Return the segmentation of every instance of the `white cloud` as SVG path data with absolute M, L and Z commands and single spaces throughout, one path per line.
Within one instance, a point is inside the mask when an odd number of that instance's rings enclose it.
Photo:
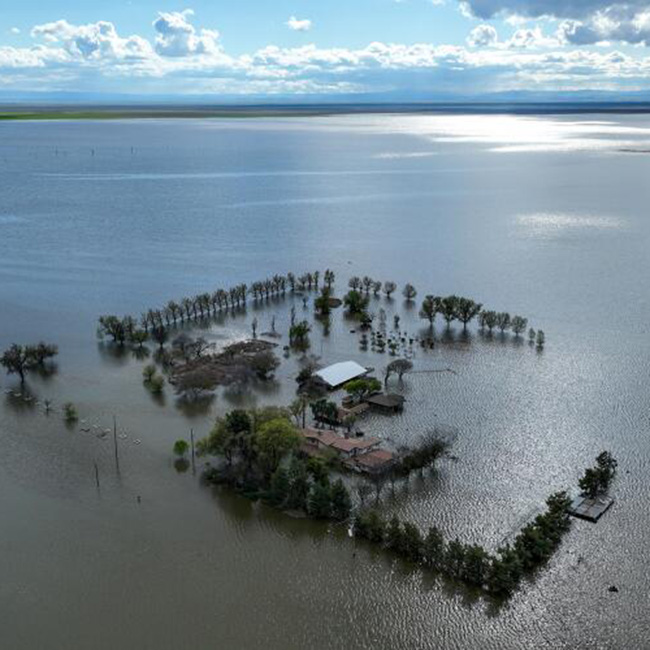
M 20 29 L 16 27 L 13 27 L 9 30 L 11 34 L 17 35 L 21 33 L 21 31 Z
M 309 19 L 299 19 L 292 15 L 286 23 L 291 30 L 304 32 L 309 31 L 312 27 L 312 21 Z
M 483 19 L 503 17 L 512 22 L 543 18 L 563 21 L 557 34 L 564 42 L 576 45 L 584 45 L 614 41 L 632 44 L 650 45 L 650 2 L 646 0 L 460 0 L 462 10 L 468 15 Z
M 141 36 L 119 37 L 113 23 L 102 21 L 92 24 L 76 26 L 69 23 L 64 19 L 54 22 L 36 26 L 32 29 L 31 34 L 34 38 L 41 38 L 49 44 L 61 44 L 64 50 L 72 57 L 100 60 L 109 59 L 126 59 L 141 60 L 150 56 L 152 52 L 151 44 Z
M 650 57 L 613 52 L 573 49 L 557 39 L 545 36 L 538 27 L 517 29 L 509 40 L 499 40 L 496 30 L 488 25 L 479 25 L 468 37 L 469 47 L 427 43 L 405 44 L 371 43 L 363 48 L 320 48 L 315 45 L 287 48 L 271 45 L 241 56 L 230 56 L 221 47 L 217 31 L 197 28 L 192 24 L 192 12 L 160 13 L 154 23 L 154 39 L 149 40 L 140 35 L 122 36 L 112 23 L 104 21 L 77 26 L 63 20 L 36 26 L 31 33 L 37 43 L 31 47 L 0 47 L 0 76 L 3 88 L 78 90 L 100 87 L 124 92 L 231 93 L 343 93 L 392 91 L 398 93 L 475 93 L 527 88 L 544 89 L 634 89 L 647 87 L 650 77 Z
M 487 47 L 496 45 L 498 41 L 498 35 L 497 31 L 493 26 L 485 24 L 480 24 L 472 30 L 467 38 L 467 42 L 470 47 Z
M 639 13 L 648 9 L 648 0 L 461 0 L 461 4 L 473 15 L 480 18 L 487 19 L 500 15 L 508 16 L 512 15 L 533 18 L 545 17 L 582 19 L 591 17 L 600 12 L 604 12 L 614 9 L 626 8 L 635 13 Z
M 154 28 L 157 33 L 155 43 L 156 51 L 163 56 L 180 57 L 196 54 L 211 54 L 219 51 L 220 47 L 218 43 L 219 34 L 216 30 L 202 29 L 198 32 L 188 19 L 195 13 L 189 9 L 181 12 L 160 12 L 153 24 Z

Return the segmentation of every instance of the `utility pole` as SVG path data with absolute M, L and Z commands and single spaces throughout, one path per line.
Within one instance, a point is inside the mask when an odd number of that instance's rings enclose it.
M 97 462 L 95 460 L 94 465 L 95 475 L 96 485 L 99 490 L 100 487 L 99 474 Z
M 194 437 L 193 430 L 192 428 L 190 432 L 191 444 L 191 449 L 192 469 L 194 475 L 195 473 L 195 450 Z
M 119 463 L 119 459 L 118 448 L 117 435 L 116 418 L 117 417 L 113 416 L 113 429 L 114 447 L 116 467 L 118 474 L 120 470 Z

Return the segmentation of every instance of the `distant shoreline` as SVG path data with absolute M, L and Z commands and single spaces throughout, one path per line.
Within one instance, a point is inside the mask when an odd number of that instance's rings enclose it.
M 235 105 L 74 105 L 36 105 L 0 104 L 0 121 L 51 120 L 107 120 L 130 119 L 193 119 L 216 118 L 225 119 L 258 118 L 318 117 L 337 115 L 374 114 L 399 114 L 520 115 L 626 114 L 650 114 L 650 102 L 551 102 L 545 103 L 519 102 L 504 103 L 490 103 L 365 104 Z

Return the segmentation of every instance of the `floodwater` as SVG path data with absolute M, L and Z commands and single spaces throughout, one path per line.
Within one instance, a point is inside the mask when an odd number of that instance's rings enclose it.
M 162 648 L 640 648 L 648 645 L 650 419 L 650 255 L 650 116 L 367 116 L 244 120 L 0 123 L 0 345 L 44 339 L 60 346 L 57 374 L 27 379 L 32 402 L 3 391 L 18 389 L 13 376 L 0 379 L 0 644 L 7 649 Z M 170 300 L 275 273 L 334 268 L 340 295 L 352 274 L 413 283 L 420 293 L 469 295 L 491 308 L 521 314 L 547 333 L 543 353 L 510 336 L 482 337 L 473 324 L 468 335 L 437 325 L 435 351 L 413 350 L 416 372 L 405 379 L 406 411 L 397 418 L 370 417 L 361 426 L 398 447 L 436 429 L 453 440 L 452 455 L 435 472 L 383 493 L 384 505 L 425 526 L 436 523 L 449 536 L 495 548 L 537 512 L 551 491 L 576 487 L 578 477 L 600 451 L 609 448 L 620 461 L 614 506 L 597 526 L 577 521 L 549 565 L 500 609 L 469 592 L 352 541 L 339 528 L 290 518 L 201 484 L 198 474 L 176 472 L 170 448 L 176 438 L 206 435 L 215 416 L 238 404 L 288 403 L 294 393 L 297 356 L 283 357 L 276 383 L 241 393 L 221 392 L 201 409 L 184 410 L 168 387 L 159 401 L 141 386 L 142 360 L 96 341 L 96 319 L 101 313 L 137 314 Z M 328 336 L 314 321 L 311 352 L 327 363 L 353 358 L 380 371 L 391 357 L 361 350 L 350 323 L 337 310 Z M 288 297 L 213 321 L 202 332 L 218 344 L 246 335 L 254 316 L 267 331 L 273 316 L 284 335 L 293 298 Z M 372 310 L 402 315 L 402 329 L 415 336 L 428 332 L 416 309 L 397 299 L 372 299 Z M 58 411 L 45 416 L 35 401 L 75 402 L 90 432 L 65 426 Z M 120 471 L 116 473 L 111 437 L 97 437 L 116 416 L 119 433 Z M 314 320 L 310 302 L 303 317 Z

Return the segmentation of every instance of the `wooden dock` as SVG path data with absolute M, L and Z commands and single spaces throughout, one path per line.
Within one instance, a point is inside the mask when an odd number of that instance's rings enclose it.
M 604 513 L 611 507 L 614 502 L 613 498 L 606 496 L 601 496 L 594 498 L 580 496 L 572 501 L 568 511 L 573 516 L 596 523 Z

